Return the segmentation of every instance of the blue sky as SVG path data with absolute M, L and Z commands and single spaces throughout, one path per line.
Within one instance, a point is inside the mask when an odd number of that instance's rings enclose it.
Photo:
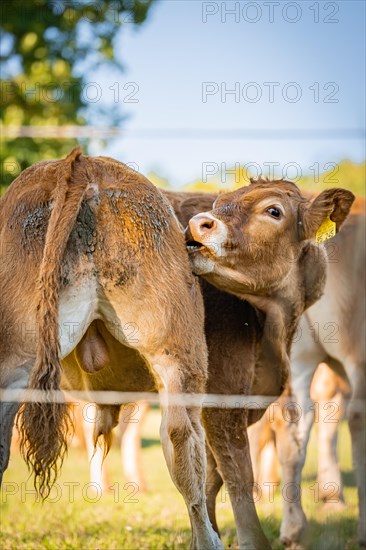
M 366 159 L 362 131 L 365 125 L 365 3 L 361 1 L 330 2 L 214 2 L 160 0 L 152 9 L 145 24 L 136 29 L 126 21 L 116 44 L 117 55 L 125 65 L 124 75 L 102 69 L 90 76 L 90 80 L 99 83 L 105 101 L 128 116 L 124 124 L 125 136 L 109 142 L 103 152 L 125 162 L 134 162 L 143 173 L 154 170 L 178 186 L 201 176 L 206 162 L 226 166 L 251 162 L 263 167 L 263 174 L 268 176 L 266 163 L 278 162 L 277 174 L 289 163 L 299 165 L 306 174 L 314 163 L 324 164 L 348 158 L 357 162 Z M 303 130 L 308 130 L 310 138 L 300 137 Z M 119 102 L 112 103 L 118 87 Z M 234 133 L 240 129 L 245 132 L 240 138 Z M 129 93 L 135 102 L 125 103 Z M 237 94 L 225 94 L 225 90 L 235 90 Z M 95 144 L 93 152 L 100 152 L 100 146 Z M 224 13 L 236 9 L 235 14 Z

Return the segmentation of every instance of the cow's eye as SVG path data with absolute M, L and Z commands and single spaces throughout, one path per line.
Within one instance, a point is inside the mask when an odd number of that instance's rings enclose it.
M 272 207 L 267 208 L 266 211 L 268 213 L 274 218 L 278 219 L 281 218 L 282 214 L 282 212 L 277 208 L 272 206 Z

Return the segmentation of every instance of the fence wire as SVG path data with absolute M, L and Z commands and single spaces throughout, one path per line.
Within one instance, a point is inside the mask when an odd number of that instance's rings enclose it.
M 151 392 L 130 392 L 108 391 L 52 391 L 25 389 L 10 389 L 2 388 L 0 391 L 0 401 L 7 402 L 16 402 L 20 403 L 29 402 L 35 402 L 44 403 L 57 402 L 62 403 L 67 402 L 72 403 L 80 401 L 91 402 L 102 405 L 111 405 L 135 402 L 138 401 L 145 401 L 151 404 L 164 404 L 164 402 L 175 406 L 198 407 L 206 407 L 261 409 L 266 408 L 272 403 L 277 400 L 279 396 L 245 395 L 239 395 L 184 393 L 173 393 L 163 392 L 159 394 Z
M 69 139 L 73 138 L 90 139 L 102 139 L 119 137 L 132 139 L 207 140 L 229 139 L 282 140 L 294 139 L 301 140 L 310 140 L 365 139 L 365 128 L 359 128 L 237 128 L 139 128 L 101 127 L 89 125 L 82 126 L 72 125 L 59 126 L 53 125 L 38 126 L 2 125 L 1 130 L 2 137 L 6 139 L 13 139 L 22 137 L 52 139 Z

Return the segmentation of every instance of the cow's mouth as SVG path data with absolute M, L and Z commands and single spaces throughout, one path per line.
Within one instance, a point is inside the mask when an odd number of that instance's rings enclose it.
M 186 241 L 186 246 L 188 253 L 192 253 L 200 251 L 204 249 L 205 247 L 203 244 L 193 239 L 190 239 Z

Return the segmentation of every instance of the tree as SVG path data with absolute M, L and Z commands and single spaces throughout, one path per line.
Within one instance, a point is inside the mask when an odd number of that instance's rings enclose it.
M 88 109 L 87 82 L 84 75 L 105 63 L 122 71 L 122 66 L 116 59 L 114 53 L 115 37 L 120 28 L 128 24 L 139 25 L 144 21 L 153 0 L 65 0 L 13 0 L 1 2 L 0 36 L 2 44 L 2 66 L 0 123 L 2 127 L 1 153 L 0 157 L 2 181 L 6 185 L 22 170 L 38 160 L 63 156 L 76 144 L 76 139 L 66 139 L 11 136 L 11 126 L 43 126 L 84 125 L 90 117 L 90 104 Z M 110 126 L 121 122 L 121 113 L 115 108 L 101 114 Z M 93 103 L 93 112 L 99 108 Z

